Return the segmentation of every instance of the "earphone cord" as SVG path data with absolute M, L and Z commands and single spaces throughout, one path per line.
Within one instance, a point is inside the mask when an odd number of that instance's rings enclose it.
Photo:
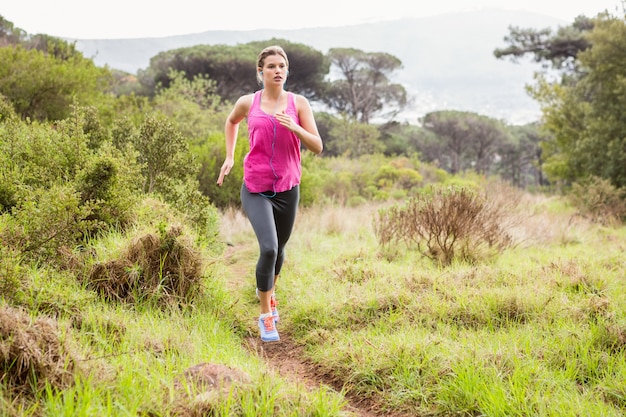
M 272 150 L 269 162 L 270 167 L 274 176 L 274 179 L 272 187 L 273 193 L 272 195 L 269 195 L 262 193 L 259 194 L 268 198 L 272 198 L 276 196 L 276 183 L 278 179 L 278 176 L 273 165 L 275 146 L 277 134 L 277 126 L 275 118 L 276 111 L 277 111 L 281 96 L 282 96 L 282 91 L 277 100 L 272 119 L 273 129 L 273 138 L 271 146 L 271 150 Z

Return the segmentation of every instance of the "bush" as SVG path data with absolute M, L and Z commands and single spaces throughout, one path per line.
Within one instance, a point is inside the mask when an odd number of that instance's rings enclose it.
M 70 186 L 58 185 L 46 190 L 41 188 L 32 193 L 27 197 L 21 200 L 20 204 L 13 209 L 11 214 L 5 214 L 2 219 L 3 227 L 0 231 L 0 239 L 5 245 L 18 253 L 27 261 L 52 261 L 58 254 L 61 247 L 74 247 L 80 238 L 91 226 L 92 221 L 86 220 L 92 212 L 92 207 L 80 204 L 80 195 Z
M 167 230 L 160 224 L 159 234 L 148 233 L 132 241 L 123 251 L 118 258 L 94 264 L 86 279 L 87 287 L 95 291 L 106 300 L 126 302 L 133 304 L 147 301 L 163 307 L 169 305 L 182 305 L 201 295 L 201 283 L 204 267 L 201 254 L 184 238 L 181 227 L 173 226 Z
M 139 154 L 138 162 L 143 166 L 143 176 L 146 181 L 144 193 L 161 192 L 167 187 L 167 183 L 172 180 L 181 180 L 195 173 L 195 164 L 188 150 L 189 146 L 187 141 L 168 119 L 159 116 L 148 115 L 140 127 L 139 133 L 134 139 L 134 146 Z
M 24 296 L 24 289 L 27 276 L 25 269 L 21 264 L 18 254 L 10 249 L 0 245 L 0 298 L 12 305 L 18 305 L 22 303 Z
M 105 225 L 126 225 L 130 220 L 130 212 L 137 198 L 130 192 L 138 188 L 126 187 L 120 173 L 121 159 L 116 160 L 110 156 L 105 155 L 91 158 L 84 169 L 79 172 L 76 179 L 76 184 L 81 200 L 81 205 L 90 204 L 94 206 L 90 219 L 98 221 Z
M 13 119 L 17 119 L 17 115 L 13 106 L 11 102 L 7 97 L 0 93 L 0 122 L 4 122 L 4 121 Z
M 570 197 L 573 205 L 580 211 L 581 215 L 597 223 L 605 225 L 609 225 L 622 222 L 626 219 L 626 190 L 621 188 L 617 188 L 612 185 L 609 180 L 596 177 L 590 177 L 585 180 L 573 184 L 572 191 Z
M 18 251 L 26 260 L 47 261 L 54 260 L 61 247 L 72 248 L 80 244 L 86 236 L 92 236 L 100 231 L 128 225 L 132 220 L 132 211 L 143 182 L 134 152 L 130 149 L 123 152 L 104 139 L 104 132 L 92 112 L 76 107 L 70 118 L 51 124 L 8 120 L 0 125 L 0 213 L 4 213 L 5 226 L 0 232 L 0 238 L 4 244 Z M 98 145 L 96 150 L 89 147 L 90 139 Z
M 383 248 L 395 243 L 403 243 L 410 248 L 414 247 L 423 255 L 439 262 L 444 265 L 448 265 L 455 259 L 474 261 L 494 251 L 499 251 L 510 245 L 511 238 L 501 225 L 505 213 L 503 206 L 491 203 L 483 194 L 464 188 L 434 188 L 409 199 L 405 206 L 393 206 L 379 211 L 374 223 L 374 230 L 379 243 Z
M 199 192 L 197 180 L 189 178 L 186 182 L 180 182 L 171 187 L 163 196 L 164 200 L 181 214 L 181 218 L 194 229 L 200 240 L 212 251 L 218 251 L 222 247 L 219 243 L 219 224 L 220 220 L 218 210 L 208 197 Z

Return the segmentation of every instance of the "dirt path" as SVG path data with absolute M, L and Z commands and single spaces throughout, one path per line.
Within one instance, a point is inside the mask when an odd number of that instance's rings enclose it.
M 311 390 L 324 386 L 331 388 L 339 393 L 342 387 L 320 371 L 316 365 L 308 362 L 304 359 L 303 349 L 294 342 L 287 332 L 283 331 L 280 333 L 281 341 L 274 343 L 262 343 L 258 337 L 251 337 L 246 340 L 247 348 L 265 359 L 268 367 L 287 380 L 303 384 Z M 345 398 L 348 404 L 347 411 L 352 412 L 355 417 L 378 417 L 384 415 L 390 417 L 389 413 L 379 414 L 374 411 L 375 404 L 371 401 L 349 395 Z
M 287 380 L 302 384 L 312 390 L 320 387 L 320 385 L 326 386 L 338 392 L 342 389 L 340 385 L 322 372 L 316 365 L 306 361 L 303 349 L 297 344 L 285 330 L 281 330 L 280 334 L 281 340 L 275 343 L 264 343 L 257 337 L 252 336 L 247 338 L 245 346 L 248 350 L 265 359 L 268 368 Z M 251 247 L 237 246 L 232 246 L 227 249 L 225 256 L 229 277 L 234 277 L 229 282 L 229 289 L 234 292 L 241 291 L 242 287 L 249 286 L 249 282 L 242 282 L 249 279 L 250 261 L 244 261 L 236 254 L 240 251 L 244 252 L 252 249 Z M 383 415 L 390 417 L 388 413 L 384 414 L 375 412 L 376 407 L 375 402 L 347 395 L 348 409 L 356 417 L 378 417 Z

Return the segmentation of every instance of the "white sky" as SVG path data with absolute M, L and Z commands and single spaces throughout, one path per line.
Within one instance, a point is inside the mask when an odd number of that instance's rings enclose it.
M 623 16 L 622 0 L 425 0 L 420 1 L 404 0 L 317 0 L 303 1 L 233 0 L 204 2 L 195 0 L 105 0 L 95 1 L 81 0 L 4 0 L 0 8 L 0 15 L 31 35 L 41 33 L 59 37 L 75 39 L 106 39 L 173 36 L 215 30 L 293 29 L 326 26 L 339 26 L 410 17 L 421 17 L 450 12 L 476 10 L 487 8 L 530 11 L 555 17 L 571 22 L 578 15 L 594 16 L 607 9 L 613 15 Z

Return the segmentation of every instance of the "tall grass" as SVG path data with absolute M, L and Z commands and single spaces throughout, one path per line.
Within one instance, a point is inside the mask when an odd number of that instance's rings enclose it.
M 1 301 L 0 309 L 18 303 L 33 316 L 53 317 L 58 323 L 61 338 L 76 348 L 80 372 L 70 387 L 46 384 L 30 398 L 17 397 L 4 386 L 0 390 L 0 416 L 287 416 L 356 416 L 345 398 L 360 398 L 383 415 L 592 416 L 617 416 L 626 414 L 626 260 L 626 228 L 597 226 L 573 215 L 573 210 L 560 200 L 529 196 L 523 219 L 515 224 L 512 234 L 516 243 L 491 260 L 472 264 L 456 261 L 444 267 L 406 248 L 380 249 L 371 223 L 382 205 L 301 207 L 277 291 L 281 316 L 279 331 L 304 348 L 303 363 L 312 364 L 325 383 L 316 388 L 292 375 L 279 375 L 259 351 L 249 350 L 246 338 L 258 339 L 254 318 L 258 315 L 258 303 L 254 295 L 254 269 L 257 255 L 256 240 L 244 215 L 234 209 L 222 214 L 221 239 L 229 245 L 221 256 L 204 253 L 212 268 L 202 281 L 201 294 L 191 302 L 180 306 L 105 301 L 74 275 L 87 273 L 89 268 L 62 271 L 22 267 L 11 285 L 20 287 L 21 296 Z M 247 374 L 250 382 L 208 395 L 192 385 L 181 390 L 178 382 L 186 369 L 202 363 L 222 364 Z M 88 243 L 95 262 L 118 256 L 129 239 L 113 234 Z
M 390 261 L 373 240 L 370 220 L 377 207 L 343 208 L 320 208 L 303 212 L 290 246 L 285 275 L 278 296 L 289 301 L 281 305 L 282 326 L 306 346 L 309 357 L 351 394 L 369 397 L 389 413 L 403 411 L 412 415 L 567 416 L 617 416 L 626 413 L 626 391 L 620 383 L 626 372 L 626 296 L 624 292 L 626 229 L 596 226 L 572 215 L 572 211 L 557 200 L 534 199 L 527 214 L 515 227 L 518 244 L 502 253 L 497 259 L 481 264 L 454 263 L 442 269 L 419 255 L 401 250 Z

